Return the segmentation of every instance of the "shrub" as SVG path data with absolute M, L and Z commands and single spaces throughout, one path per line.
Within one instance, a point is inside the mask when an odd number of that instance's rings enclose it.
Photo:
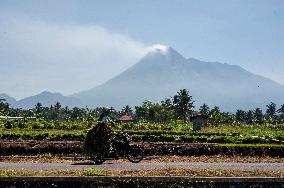
M 83 176 L 104 176 L 108 174 L 108 171 L 99 169 L 91 168 L 83 170 Z
M 163 141 L 165 141 L 170 142 L 175 140 L 176 135 L 171 135 L 163 134 L 160 136 L 160 140 Z
M 23 121 L 19 121 L 17 125 L 18 128 L 23 129 L 28 127 L 26 123 Z
M 9 129 L 10 129 L 14 126 L 13 125 L 12 121 L 6 121 L 4 124 L 4 128 Z
M 32 122 L 31 125 L 32 129 L 39 129 L 43 127 L 39 124 L 41 123 L 36 122 Z

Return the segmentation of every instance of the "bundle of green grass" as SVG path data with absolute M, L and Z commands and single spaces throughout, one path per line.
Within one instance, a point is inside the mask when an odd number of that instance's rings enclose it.
M 88 131 L 84 144 L 84 150 L 85 154 L 93 156 L 93 155 L 97 155 L 104 156 L 108 154 L 110 150 L 111 145 L 112 133 L 111 127 L 112 125 L 111 123 L 99 122 L 93 127 L 93 128 Z

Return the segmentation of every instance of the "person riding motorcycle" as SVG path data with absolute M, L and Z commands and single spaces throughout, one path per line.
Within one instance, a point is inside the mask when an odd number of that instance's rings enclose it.
M 111 109 L 107 107 L 104 107 L 102 110 L 102 112 L 100 116 L 99 117 L 98 121 L 107 123 L 108 122 L 112 121 L 110 117 Z
M 85 140 L 84 151 L 88 154 L 100 156 L 105 156 L 109 153 L 111 148 L 112 132 L 112 127 L 114 123 L 113 122 L 110 117 L 111 110 L 109 108 L 105 107 L 104 107 L 100 116 L 99 117 L 97 124 L 87 133 L 87 136 Z
M 92 129 L 88 131 L 84 144 L 84 152 L 93 160 L 95 164 L 101 164 L 110 156 L 117 158 L 121 155 L 126 156 L 130 161 L 135 163 L 140 162 L 143 158 L 143 150 L 140 146 L 131 144 L 130 143 L 131 140 L 126 133 L 119 136 L 113 134 L 112 128 L 114 124 L 110 117 L 111 109 L 104 107 L 96 124 Z

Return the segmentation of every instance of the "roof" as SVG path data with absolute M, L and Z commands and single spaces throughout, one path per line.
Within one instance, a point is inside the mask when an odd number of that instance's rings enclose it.
M 132 117 L 127 115 L 124 115 L 120 117 L 119 120 L 122 121 L 131 121 L 134 119 Z

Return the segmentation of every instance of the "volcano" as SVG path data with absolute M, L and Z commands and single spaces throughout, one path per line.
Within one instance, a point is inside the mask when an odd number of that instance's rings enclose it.
M 91 107 L 104 106 L 112 106 L 119 109 L 127 104 L 131 106 L 140 105 L 143 101 L 148 100 L 154 102 L 159 102 L 164 99 L 174 95 L 181 89 L 187 89 L 195 101 L 195 107 L 205 103 L 212 107 L 219 106 L 222 110 L 234 112 L 237 109 L 252 109 L 257 107 L 264 108 L 268 103 L 273 102 L 280 104 L 284 104 L 284 86 L 270 79 L 252 73 L 239 66 L 216 62 L 208 62 L 202 61 L 192 58 L 188 59 L 184 57 L 174 49 L 168 46 L 159 45 L 154 47 L 138 62 L 128 69 L 99 86 L 88 90 L 77 93 L 71 96 L 78 98 L 83 104 Z

